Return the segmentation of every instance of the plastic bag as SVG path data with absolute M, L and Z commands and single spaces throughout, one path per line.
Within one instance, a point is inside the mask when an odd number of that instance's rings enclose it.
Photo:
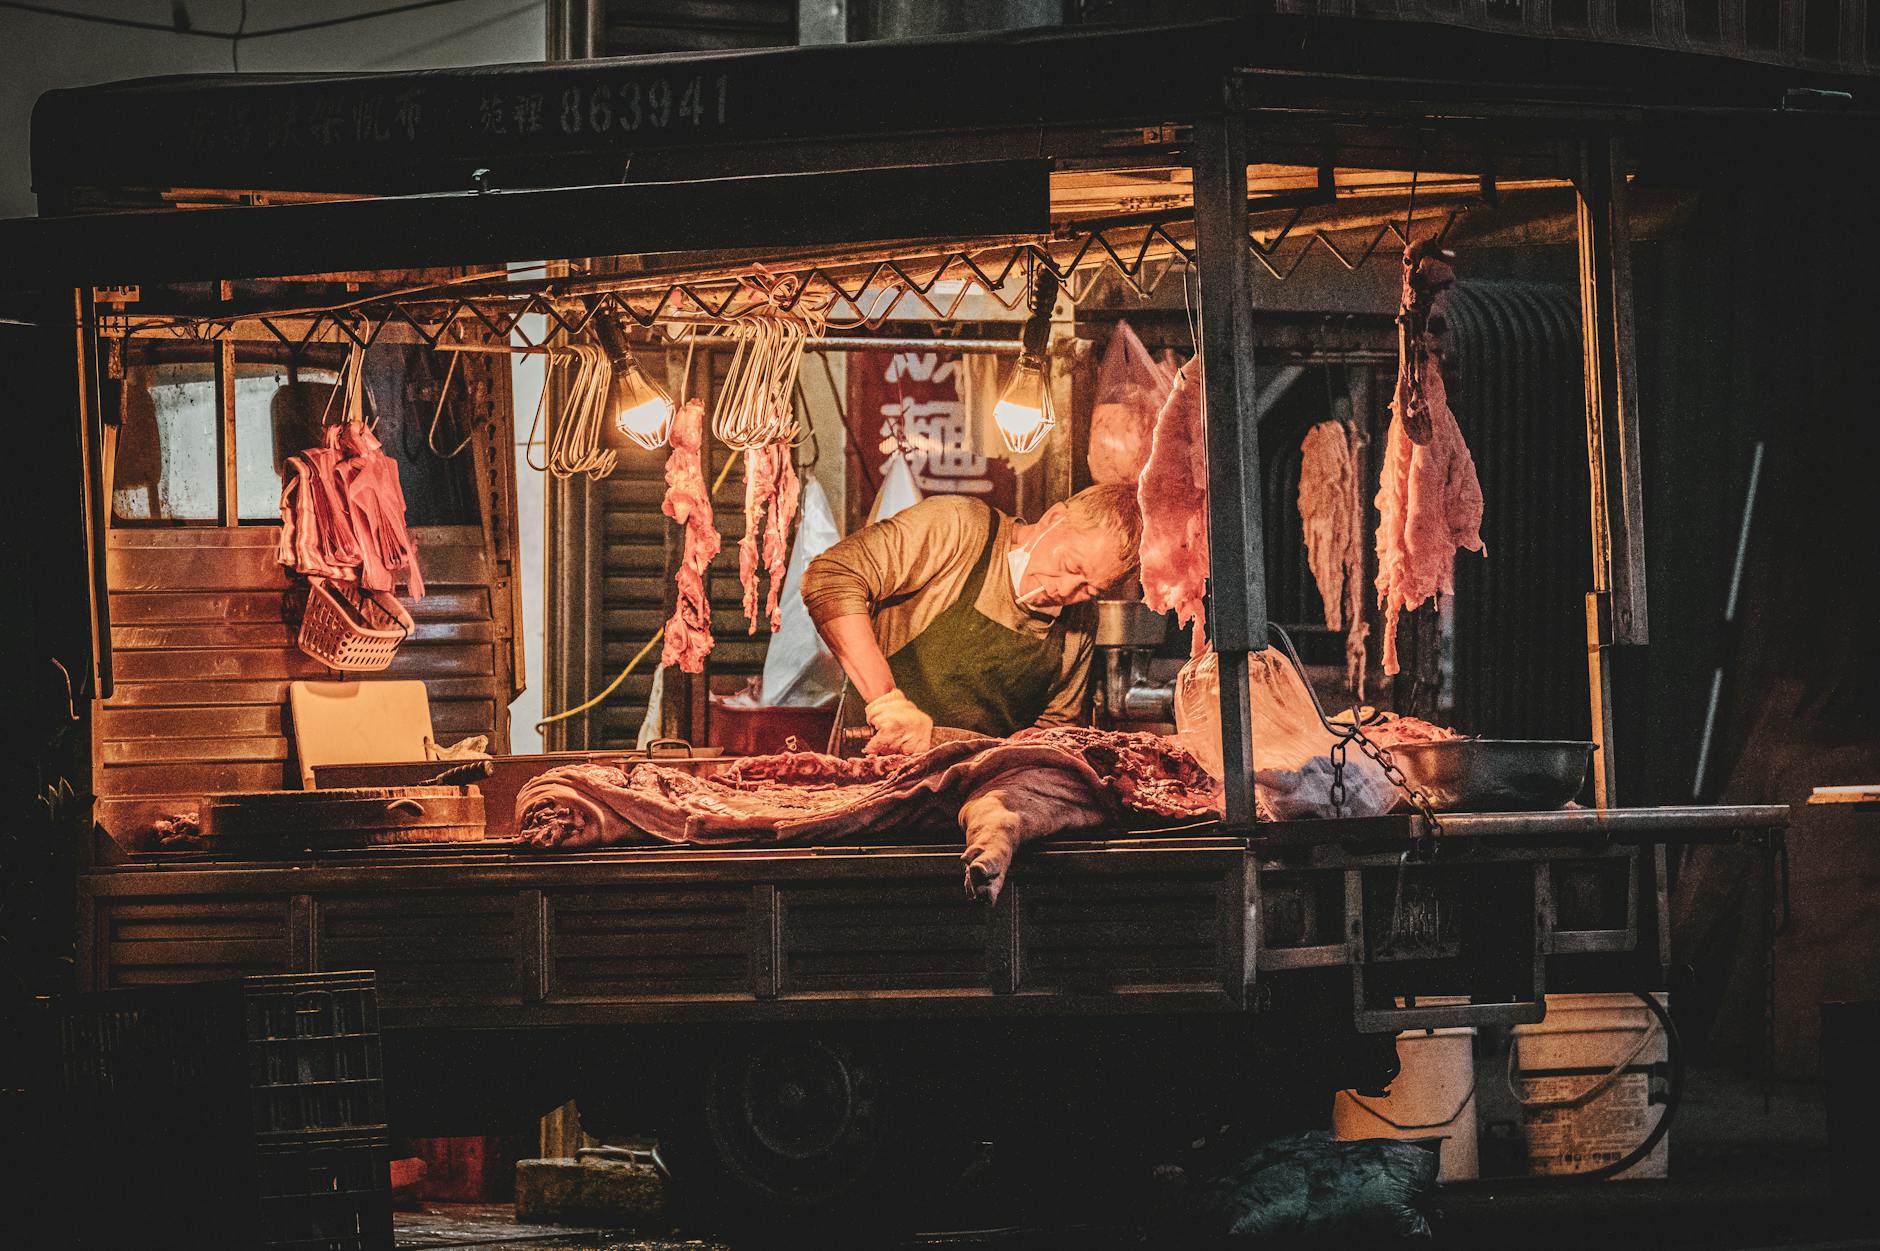
M 1339 1142 L 1320 1129 L 1280 1138 L 1251 1151 L 1213 1175 L 1187 1182 L 1174 1201 L 1183 1232 L 1194 1237 L 1239 1240 L 1262 1246 L 1307 1241 L 1316 1246 L 1371 1245 L 1431 1237 L 1428 1214 L 1437 1193 L 1438 1154 L 1414 1143 L 1380 1139 Z
M 1256 797 L 1267 813 L 1277 820 L 1332 816 L 1375 816 L 1390 811 L 1397 793 L 1380 766 L 1354 748 L 1347 755 L 1344 772 L 1346 795 L 1342 811 L 1333 811 L 1330 793 L 1333 776 L 1329 751 L 1337 738 L 1321 724 L 1309 690 L 1284 654 L 1271 648 L 1248 655 Z M 1214 777 L 1223 778 L 1217 653 L 1209 651 L 1188 661 L 1177 677 L 1174 702 L 1177 737 Z
M 1133 484 L 1138 480 L 1149 455 L 1154 421 L 1172 388 L 1173 378 L 1159 365 L 1127 322 L 1118 320 L 1099 369 L 1091 418 L 1088 463 L 1093 482 Z
M 804 480 L 796 541 L 791 551 L 781 598 L 781 628 L 770 638 L 762 674 L 762 702 L 769 705 L 817 706 L 838 694 L 843 680 L 841 668 L 816 629 L 802 600 L 800 586 L 807 563 L 838 540 L 840 536 L 830 504 L 819 482 L 813 476 Z

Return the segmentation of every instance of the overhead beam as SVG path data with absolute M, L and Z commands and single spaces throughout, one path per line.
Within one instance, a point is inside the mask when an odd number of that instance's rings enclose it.
M 470 192 L 319 203 L 0 221 L 0 272 L 14 289 L 217 280 L 379 269 L 502 265 L 509 262 L 664 252 L 841 244 L 909 238 L 938 239 L 1045 234 L 1049 228 L 1049 162 L 1028 160 L 897 167 L 820 173 L 513 191 Z

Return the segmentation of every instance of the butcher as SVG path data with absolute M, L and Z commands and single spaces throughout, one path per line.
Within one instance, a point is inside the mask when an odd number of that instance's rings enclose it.
M 848 678 L 837 730 L 867 722 L 870 754 L 917 753 L 932 747 L 936 725 L 1003 738 L 1026 728 L 1072 725 L 1084 719 L 1095 625 L 1094 598 L 1125 580 L 1136 566 L 1142 525 L 1133 485 L 1097 485 L 1049 508 L 1034 523 L 1023 522 L 969 496 L 936 496 L 848 536 L 808 563 L 801 590 L 808 613 Z

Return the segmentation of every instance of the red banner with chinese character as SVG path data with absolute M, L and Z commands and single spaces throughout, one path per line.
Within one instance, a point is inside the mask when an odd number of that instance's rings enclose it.
M 880 449 L 884 440 L 893 439 L 907 449 L 910 468 L 923 495 L 951 493 L 976 497 L 1009 514 L 1016 510 L 1016 482 L 1010 465 L 985 443 L 985 433 L 971 430 L 962 398 L 959 353 L 951 350 L 902 351 L 869 349 L 848 352 L 848 414 L 850 439 L 858 455 L 850 460 L 850 501 L 865 515 L 891 454 Z

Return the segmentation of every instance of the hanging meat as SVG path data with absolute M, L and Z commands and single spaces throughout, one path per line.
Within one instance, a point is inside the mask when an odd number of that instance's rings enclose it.
M 801 495 L 801 484 L 795 468 L 791 446 L 787 442 L 773 445 L 776 460 L 774 471 L 777 488 L 771 499 L 771 507 L 763 543 L 763 553 L 768 581 L 767 613 L 773 635 L 781 629 L 781 596 L 788 568 L 790 530 L 798 512 Z
M 1399 614 L 1453 590 L 1454 556 L 1457 550 L 1485 551 L 1480 531 L 1484 501 L 1472 458 L 1447 400 L 1440 368 L 1441 356 L 1434 342 L 1431 312 L 1437 296 L 1454 282 L 1453 256 L 1429 242 L 1417 242 L 1404 251 L 1404 277 L 1398 317 L 1400 357 L 1390 425 L 1376 502 L 1379 510 L 1377 592 L 1384 619 L 1384 670 L 1391 675 L 1400 671 L 1397 643 Z
M 1091 418 L 1088 463 L 1092 479 L 1096 483 L 1136 483 L 1149 456 L 1156 416 L 1172 390 L 1170 375 L 1157 363 L 1127 322 L 1118 320 L 1099 369 Z
M 1360 700 L 1364 694 L 1368 626 L 1364 614 L 1363 565 L 1364 506 L 1359 470 L 1361 446 L 1358 433 L 1342 421 L 1324 421 L 1310 428 L 1302 444 L 1298 503 L 1309 564 L 1322 601 L 1326 624 L 1330 629 L 1346 631 L 1347 682 Z
M 1203 425 L 1204 414 L 1198 365 L 1194 360 L 1180 369 L 1171 392 L 1156 418 L 1150 453 L 1137 488 L 1143 524 L 1139 567 L 1146 605 L 1156 612 L 1176 611 L 1180 624 L 1200 623 L 1194 634 L 1194 651 L 1203 650 L 1205 621 L 1204 598 L 1208 574 L 1207 471 Z
M 381 443 L 362 421 L 345 422 L 339 439 L 344 455 L 334 470 L 349 507 L 360 552 L 359 583 L 370 591 L 392 592 L 402 585 L 414 600 L 425 595 L 415 546 L 406 524 L 406 506 L 395 461 L 383 452 Z
M 700 673 L 713 646 L 710 609 L 704 578 L 707 568 L 720 549 L 721 539 L 714 523 L 712 505 L 701 454 L 704 405 L 696 397 L 681 407 L 675 416 L 669 436 L 670 450 L 665 469 L 667 488 L 661 511 L 683 527 L 683 546 L 674 611 L 666 626 L 661 662 L 689 673 Z
M 743 607 L 749 623 L 747 633 L 756 633 L 759 617 L 760 568 L 771 579 L 766 609 L 772 633 L 781 629 L 780 595 L 787 568 L 789 529 L 794 520 L 800 498 L 800 483 L 795 472 L 792 444 L 782 439 L 745 452 L 745 532 L 739 543 L 740 579 L 743 590 Z
M 309 576 L 359 584 L 365 590 L 388 594 L 402 586 L 412 599 L 425 594 L 415 545 L 406 524 L 406 509 L 396 465 L 362 421 L 348 421 L 327 426 L 323 445 L 286 458 L 281 505 L 282 531 L 276 547 L 279 562 Z

